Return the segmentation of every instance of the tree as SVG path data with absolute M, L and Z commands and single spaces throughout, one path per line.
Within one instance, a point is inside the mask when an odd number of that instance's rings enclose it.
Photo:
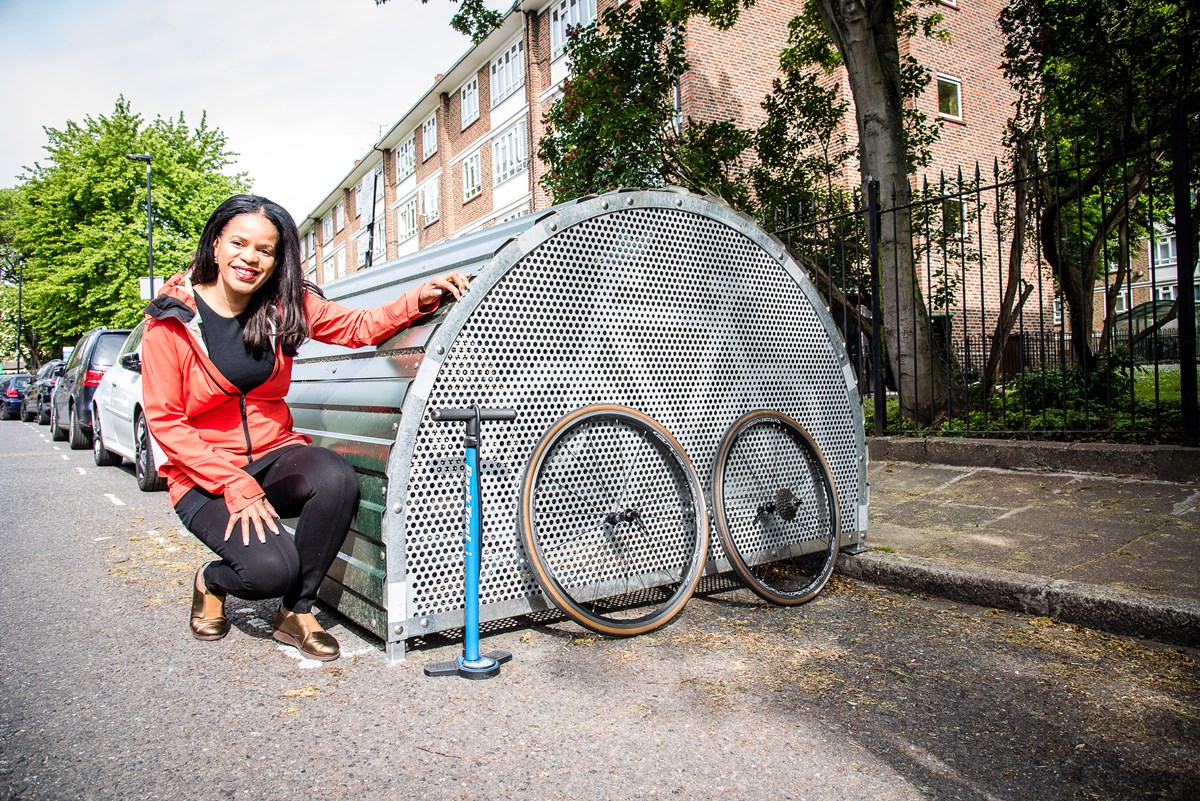
M 124 157 L 129 153 L 149 153 L 153 158 L 153 239 L 156 276 L 163 277 L 187 264 L 207 217 L 219 202 L 247 187 L 245 176 L 223 174 L 235 155 L 227 150 L 225 134 L 202 121 L 192 130 L 181 113 L 175 120 L 157 117 L 147 125 L 122 96 L 109 116 L 86 117 L 82 124 L 70 121 L 62 129 L 46 128 L 48 160 L 25 169 L 11 207 L 0 206 L 0 234 L 24 260 L 24 319 L 41 347 L 50 354 L 75 341 L 81 333 L 97 325 L 125 327 L 136 323 L 146 302 L 139 297 L 139 277 L 147 274 L 147 264 L 144 168 Z
M 623 3 L 605 10 L 598 23 L 570 30 L 566 47 L 571 61 L 569 77 L 547 116 L 548 131 L 539 144 L 538 156 L 548 167 L 542 181 L 556 202 L 622 187 L 649 187 L 673 184 L 710 192 L 743 209 L 749 206 L 749 195 L 739 162 L 752 136 L 728 120 L 702 123 L 690 119 L 681 124 L 676 121 L 671 92 L 688 66 L 683 28 L 678 22 L 680 10 L 665 0 L 645 0 L 635 7 Z
M 1191 142 L 1200 134 L 1200 120 L 1195 103 L 1200 82 L 1200 42 L 1195 35 L 1195 5 L 1175 0 L 1012 0 L 999 17 L 1006 40 L 1004 68 L 1020 99 L 1009 133 L 1009 145 L 1021 170 L 1036 175 L 1041 164 L 1061 171 L 1038 182 L 1030 204 L 1021 208 L 1039 233 L 1041 255 L 1050 268 L 1068 308 L 1073 356 L 1086 372 L 1099 367 L 1091 334 L 1097 285 L 1105 286 L 1106 319 L 1100 340 L 1102 350 L 1110 335 L 1115 298 L 1128 280 L 1129 253 L 1135 242 L 1181 223 L 1200 233 L 1200 209 L 1194 200 L 1189 220 L 1173 220 L 1162 201 L 1153 210 L 1146 200 L 1167 167 L 1169 149 L 1163 112 L 1191 102 L 1188 120 Z M 1148 153 L 1130 172 L 1118 156 L 1140 151 Z M 1200 175 L 1193 162 L 1192 186 Z

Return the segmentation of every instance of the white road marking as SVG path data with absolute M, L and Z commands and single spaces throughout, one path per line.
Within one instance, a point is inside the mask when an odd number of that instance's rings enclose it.
M 76 470 L 80 475 L 85 475 L 86 473 L 85 469 L 81 467 L 77 467 Z
M 113 539 L 113 535 L 107 535 L 109 536 L 104 536 L 93 538 L 92 542 L 99 542 L 108 540 Z
M 123 506 L 127 504 L 123 501 L 113 494 L 107 492 L 104 497 L 108 498 L 115 506 Z
M 63 454 L 62 453 L 61 458 L 66 461 L 70 461 L 69 456 L 65 454 Z

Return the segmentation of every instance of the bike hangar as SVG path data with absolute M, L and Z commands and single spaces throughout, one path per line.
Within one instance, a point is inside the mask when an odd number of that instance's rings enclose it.
M 454 269 L 474 276 L 468 294 L 377 347 L 352 350 L 310 341 L 299 351 L 288 398 L 297 429 L 344 456 L 357 470 L 362 498 L 350 533 L 321 590 L 321 600 L 383 641 L 388 660 L 403 660 L 407 640 L 464 627 L 463 428 L 431 420 L 433 409 L 484 407 L 516 410 L 515 420 L 484 425 L 479 450 L 483 540 L 480 564 L 478 621 L 486 623 L 553 608 L 536 579 L 521 539 L 522 492 L 531 458 L 550 429 L 573 412 L 595 405 L 617 405 L 649 417 L 677 443 L 702 483 L 699 525 L 708 519 L 714 466 L 727 431 L 748 412 L 771 409 L 799 423 L 819 448 L 831 479 L 837 548 L 862 548 L 868 523 L 867 448 L 860 399 L 844 346 L 822 296 L 782 244 L 745 215 L 710 197 L 673 189 L 612 191 L 504 222 L 324 285 L 327 297 L 349 307 L 373 307 L 431 277 Z M 577 514 L 579 492 L 571 488 L 546 495 L 547 513 Z M 703 574 L 723 574 L 731 567 L 720 537 L 711 536 Z M 655 538 L 641 544 L 643 563 L 653 563 L 660 542 Z M 618 459 L 604 461 L 603 470 L 651 470 Z M 612 479 L 620 487 L 641 481 L 627 476 Z M 604 582 L 576 575 L 566 583 Z

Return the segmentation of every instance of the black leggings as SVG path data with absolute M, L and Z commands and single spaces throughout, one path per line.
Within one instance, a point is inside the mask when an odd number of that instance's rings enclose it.
M 336 453 L 317 446 L 290 447 L 256 477 L 268 500 L 282 518 L 298 517 L 294 537 L 280 526 L 278 535 L 265 530 L 266 543 L 260 543 L 252 527 L 249 546 L 243 544 L 241 525 L 237 525 L 227 541 L 224 537 L 230 516 L 222 496 L 211 497 L 185 522 L 190 530 L 222 560 L 207 565 L 203 578 L 210 592 L 232 595 L 247 600 L 259 600 L 282 596 L 283 607 L 302 614 L 311 611 L 319 586 L 336 557 L 358 506 L 359 490 L 354 469 Z

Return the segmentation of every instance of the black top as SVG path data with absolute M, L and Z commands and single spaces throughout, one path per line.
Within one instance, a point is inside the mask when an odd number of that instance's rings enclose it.
M 225 317 L 212 310 L 197 293 L 195 298 L 201 319 L 201 331 L 211 359 L 218 369 L 242 394 L 246 394 L 267 381 L 274 369 L 274 351 L 270 348 L 265 348 L 258 354 L 254 354 L 244 345 L 243 332 L 248 317 L 246 313 L 233 317 Z

